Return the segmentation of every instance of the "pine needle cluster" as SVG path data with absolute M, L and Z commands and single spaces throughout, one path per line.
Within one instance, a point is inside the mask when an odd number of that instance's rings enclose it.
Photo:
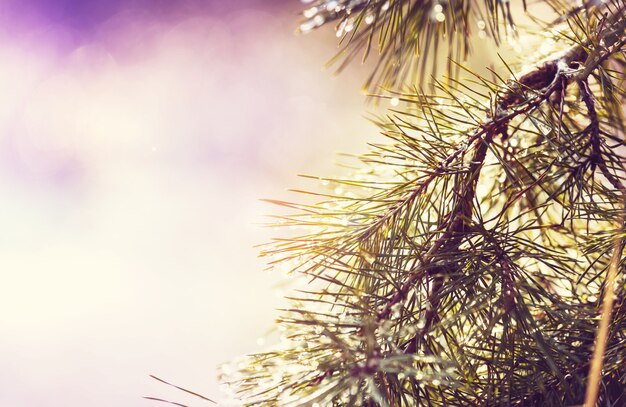
M 470 48 L 470 36 L 484 34 L 495 41 L 518 32 L 507 0 L 339 0 L 307 4 L 301 32 L 333 22 L 344 44 L 342 56 L 349 60 L 376 47 L 381 55 L 369 83 L 394 87 L 416 83 L 442 41 L 448 45 L 450 70 L 446 82 L 433 81 L 434 91 L 426 94 L 416 85 L 397 94 L 403 107 L 377 123 L 387 141 L 372 145 L 370 152 L 360 157 L 360 169 L 350 179 L 324 179 L 332 192 L 316 192 L 321 202 L 314 204 L 276 202 L 289 210 L 279 223 L 306 231 L 300 236 L 279 238 L 262 253 L 271 257 L 272 265 L 309 278 L 308 288 L 294 293 L 278 321 L 284 340 L 274 349 L 244 358 L 225 379 L 246 406 L 533 406 L 626 406 L 626 283 L 622 250 L 626 188 L 624 109 L 626 54 L 626 3 L 622 0 L 573 4 L 559 0 L 545 1 L 558 15 L 535 35 L 552 46 L 548 56 L 524 55 L 525 72 L 517 62 L 501 60 L 508 74 L 485 79 L 461 63 Z M 593 385 L 593 350 L 602 349 L 598 394 L 585 402 L 585 392 Z M 600 319 L 609 321 L 605 337 L 597 336 Z

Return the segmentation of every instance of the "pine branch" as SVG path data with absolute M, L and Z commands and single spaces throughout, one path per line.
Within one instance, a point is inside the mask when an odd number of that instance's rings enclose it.
M 448 56 L 458 61 L 467 58 L 470 50 L 470 39 L 476 29 L 481 36 L 489 36 L 497 43 L 501 42 L 500 22 L 504 21 L 509 32 L 517 33 L 509 1 L 501 0 L 468 1 L 394 0 L 314 0 L 303 13 L 305 20 L 300 24 L 299 31 L 306 32 L 331 23 L 336 23 L 336 34 L 341 40 L 342 50 L 329 64 L 341 61 L 339 71 L 362 52 L 362 59 L 366 61 L 373 48 L 378 48 L 379 58 L 374 71 L 364 86 L 370 88 L 377 85 L 394 88 L 418 74 L 423 80 L 425 72 L 437 73 L 437 58 L 427 58 L 446 47 Z M 454 66 L 448 62 L 447 71 L 452 75 Z M 432 67 L 427 68 L 428 61 L 432 61 Z
M 557 57 L 521 77 L 513 89 L 508 87 L 501 98 L 497 108 L 501 115 L 478 126 L 476 133 L 467 141 L 473 143 L 478 137 L 485 137 L 477 145 L 475 155 L 471 161 L 472 163 L 467 184 L 471 185 L 458 205 L 464 209 L 456 209 L 446 217 L 450 219 L 446 231 L 427 253 L 420 267 L 428 267 L 428 259 L 432 258 L 437 250 L 453 250 L 460 244 L 455 236 L 466 226 L 466 221 L 471 218 L 471 209 L 467 209 L 467 202 L 473 202 L 475 189 L 488 146 L 495 136 L 500 133 L 506 138 L 506 129 L 509 122 L 519 115 L 525 114 L 547 100 L 556 92 L 565 90 L 570 75 L 568 66 L 584 58 L 586 49 L 582 46 L 575 46 L 562 57 Z M 600 64 L 610 56 L 613 43 L 609 42 L 605 53 L 600 57 L 594 54 L 585 61 L 583 70 L 576 76 L 591 120 L 590 129 L 594 154 L 594 164 L 599 166 L 604 176 L 619 190 L 626 190 L 625 186 L 610 173 L 601 157 L 600 147 L 599 124 L 585 78 L 597 69 Z M 393 306 L 402 300 L 420 275 L 415 273 L 403 285 L 379 314 L 379 319 L 387 319 Z M 613 34 L 626 26 L 625 19 L 614 29 L 607 30 L 600 38 L 614 38 L 617 43 L 612 53 L 618 52 L 626 42 L 626 38 L 618 42 Z M 532 100 L 523 99 L 517 89 L 540 92 L 540 96 Z M 419 185 L 414 193 L 422 193 L 427 182 Z M 447 164 L 457 157 L 455 153 L 446 160 Z M 428 326 L 434 315 L 428 314 Z M 513 110 L 509 114 L 503 114 L 509 110 Z M 615 21 L 608 21 L 611 25 Z
M 570 47 L 507 81 L 474 76 L 475 87 L 453 80 L 454 90 L 436 82 L 441 97 L 418 92 L 399 95 L 409 108 L 379 123 L 390 144 L 376 144 L 362 160 L 366 168 L 351 180 L 327 180 L 336 186 L 335 193 L 315 193 L 325 201 L 312 206 L 278 202 L 302 213 L 279 217 L 283 225 L 311 229 L 311 233 L 278 240 L 263 253 L 274 257 L 273 264 L 293 263 L 291 269 L 312 278 L 310 289 L 292 298 L 293 304 L 280 319 L 286 338 L 279 349 L 251 356 L 232 381 L 248 405 L 360 405 L 367 406 L 458 405 L 556 405 L 581 403 L 595 331 L 594 316 L 602 291 L 603 272 L 613 264 L 609 257 L 614 237 L 620 235 L 626 174 L 620 150 L 624 145 L 622 120 L 615 120 L 624 94 L 622 72 L 626 42 L 626 4 L 620 0 L 568 14 L 569 31 L 554 34 Z M 623 395 L 614 388 L 626 380 L 626 319 L 622 288 L 618 292 L 605 358 L 603 403 L 616 402 Z

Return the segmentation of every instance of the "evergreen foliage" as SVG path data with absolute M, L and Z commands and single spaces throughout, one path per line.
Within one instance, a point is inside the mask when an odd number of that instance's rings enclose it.
M 626 173 L 624 162 L 624 117 L 626 50 L 626 2 L 620 0 L 571 4 L 566 0 L 545 0 L 527 9 L 548 4 L 558 17 L 522 34 L 551 45 L 549 55 L 522 55 L 525 73 L 519 61 L 502 61 L 511 77 L 485 79 L 462 65 L 474 34 L 487 36 L 497 43 L 505 36 L 517 34 L 508 0 L 388 0 L 323 0 L 309 3 L 300 31 L 336 23 L 346 61 L 377 47 L 381 57 L 368 84 L 400 89 L 401 84 L 415 85 L 397 94 L 404 107 L 378 122 L 387 142 L 373 145 L 360 159 L 361 168 L 352 178 L 326 180 L 337 193 L 316 192 L 322 201 L 315 205 L 277 202 L 293 211 L 279 220 L 281 225 L 307 229 L 305 235 L 278 239 L 262 253 L 271 256 L 273 265 L 310 278 L 308 289 L 293 294 L 291 309 L 283 310 L 279 322 L 285 340 L 275 349 L 248 357 L 223 380 L 233 386 L 246 406 L 553 406 L 596 405 L 626 407 L 626 283 L 622 250 Z M 447 80 L 434 82 L 435 91 L 423 92 L 418 78 L 437 58 L 435 51 L 445 42 L 449 57 Z M 592 361 L 602 363 L 599 394 L 584 402 L 586 388 L 593 388 Z M 597 332 L 600 319 L 608 323 L 606 338 Z M 594 343 L 600 354 L 593 358 Z

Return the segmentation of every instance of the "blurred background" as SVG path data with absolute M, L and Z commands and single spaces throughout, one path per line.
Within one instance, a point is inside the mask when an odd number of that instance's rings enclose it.
M 260 350 L 281 303 L 277 286 L 282 276 L 263 271 L 265 264 L 254 247 L 280 232 L 258 226 L 267 214 L 280 212 L 257 198 L 297 199 L 286 187 L 311 187 L 294 174 L 333 175 L 335 151 L 360 152 L 377 129 L 362 118 L 365 102 L 359 90 L 366 74 L 354 68 L 337 78 L 320 69 L 336 50 L 332 29 L 301 37 L 294 34 L 302 4 L 296 0 L 267 1 L 255 0 L 0 0 L 0 277 L 0 407 L 154 406 L 140 396 L 160 397 L 186 403 L 193 399 L 147 377 L 152 374 L 217 400 L 221 398 L 216 376 L 218 365 L 237 356 Z

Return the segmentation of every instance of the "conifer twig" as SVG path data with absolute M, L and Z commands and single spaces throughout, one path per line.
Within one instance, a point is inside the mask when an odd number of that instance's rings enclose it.
M 512 78 L 503 80 L 495 70 L 491 81 L 458 64 L 473 76 L 465 82 L 451 77 L 452 86 L 434 82 L 439 94 L 399 93 L 407 111 L 394 110 L 394 115 L 378 123 L 392 143 L 372 144 L 371 152 L 361 157 L 366 168 L 351 180 L 327 180 L 336 187 L 333 193 L 313 193 L 328 200 L 313 205 L 279 204 L 302 212 L 280 218 L 283 226 L 314 227 L 309 234 L 281 239 L 263 254 L 275 256 L 272 261 L 316 280 L 311 289 L 300 291 L 279 321 L 285 338 L 275 350 L 252 355 L 236 368 L 241 374 L 232 381 L 248 406 L 370 406 L 391 407 L 427 405 L 546 406 L 582 404 L 587 381 L 607 386 L 599 400 L 616 403 L 626 396 L 619 388 L 626 378 L 625 349 L 626 316 L 621 308 L 607 303 L 621 256 L 626 193 L 621 108 L 626 92 L 621 74 L 626 65 L 626 0 L 610 0 L 592 5 L 592 0 L 583 7 L 564 14 L 567 32 L 554 31 L 549 34 L 560 49 L 522 73 L 502 59 Z M 414 40 L 424 27 L 393 27 L 422 15 L 418 5 L 429 4 L 436 13 L 455 4 L 399 0 L 387 2 L 312 0 L 303 28 L 313 28 L 335 19 L 354 41 L 351 52 L 381 28 L 385 61 Z M 400 60 L 385 73 L 398 80 L 409 68 Z M 606 371 L 593 379 L 590 372 L 603 356 L 607 361 Z M 599 301 L 604 310 L 599 329 L 594 322 Z M 456 21 L 462 15 L 436 15 L 437 20 Z M 591 359 L 592 340 L 597 333 L 596 356 Z M 509 8 L 496 0 L 491 11 Z M 546 1 L 561 12 L 560 0 Z M 416 13 L 404 19 L 402 12 Z M 605 268 L 610 272 L 602 283 Z

